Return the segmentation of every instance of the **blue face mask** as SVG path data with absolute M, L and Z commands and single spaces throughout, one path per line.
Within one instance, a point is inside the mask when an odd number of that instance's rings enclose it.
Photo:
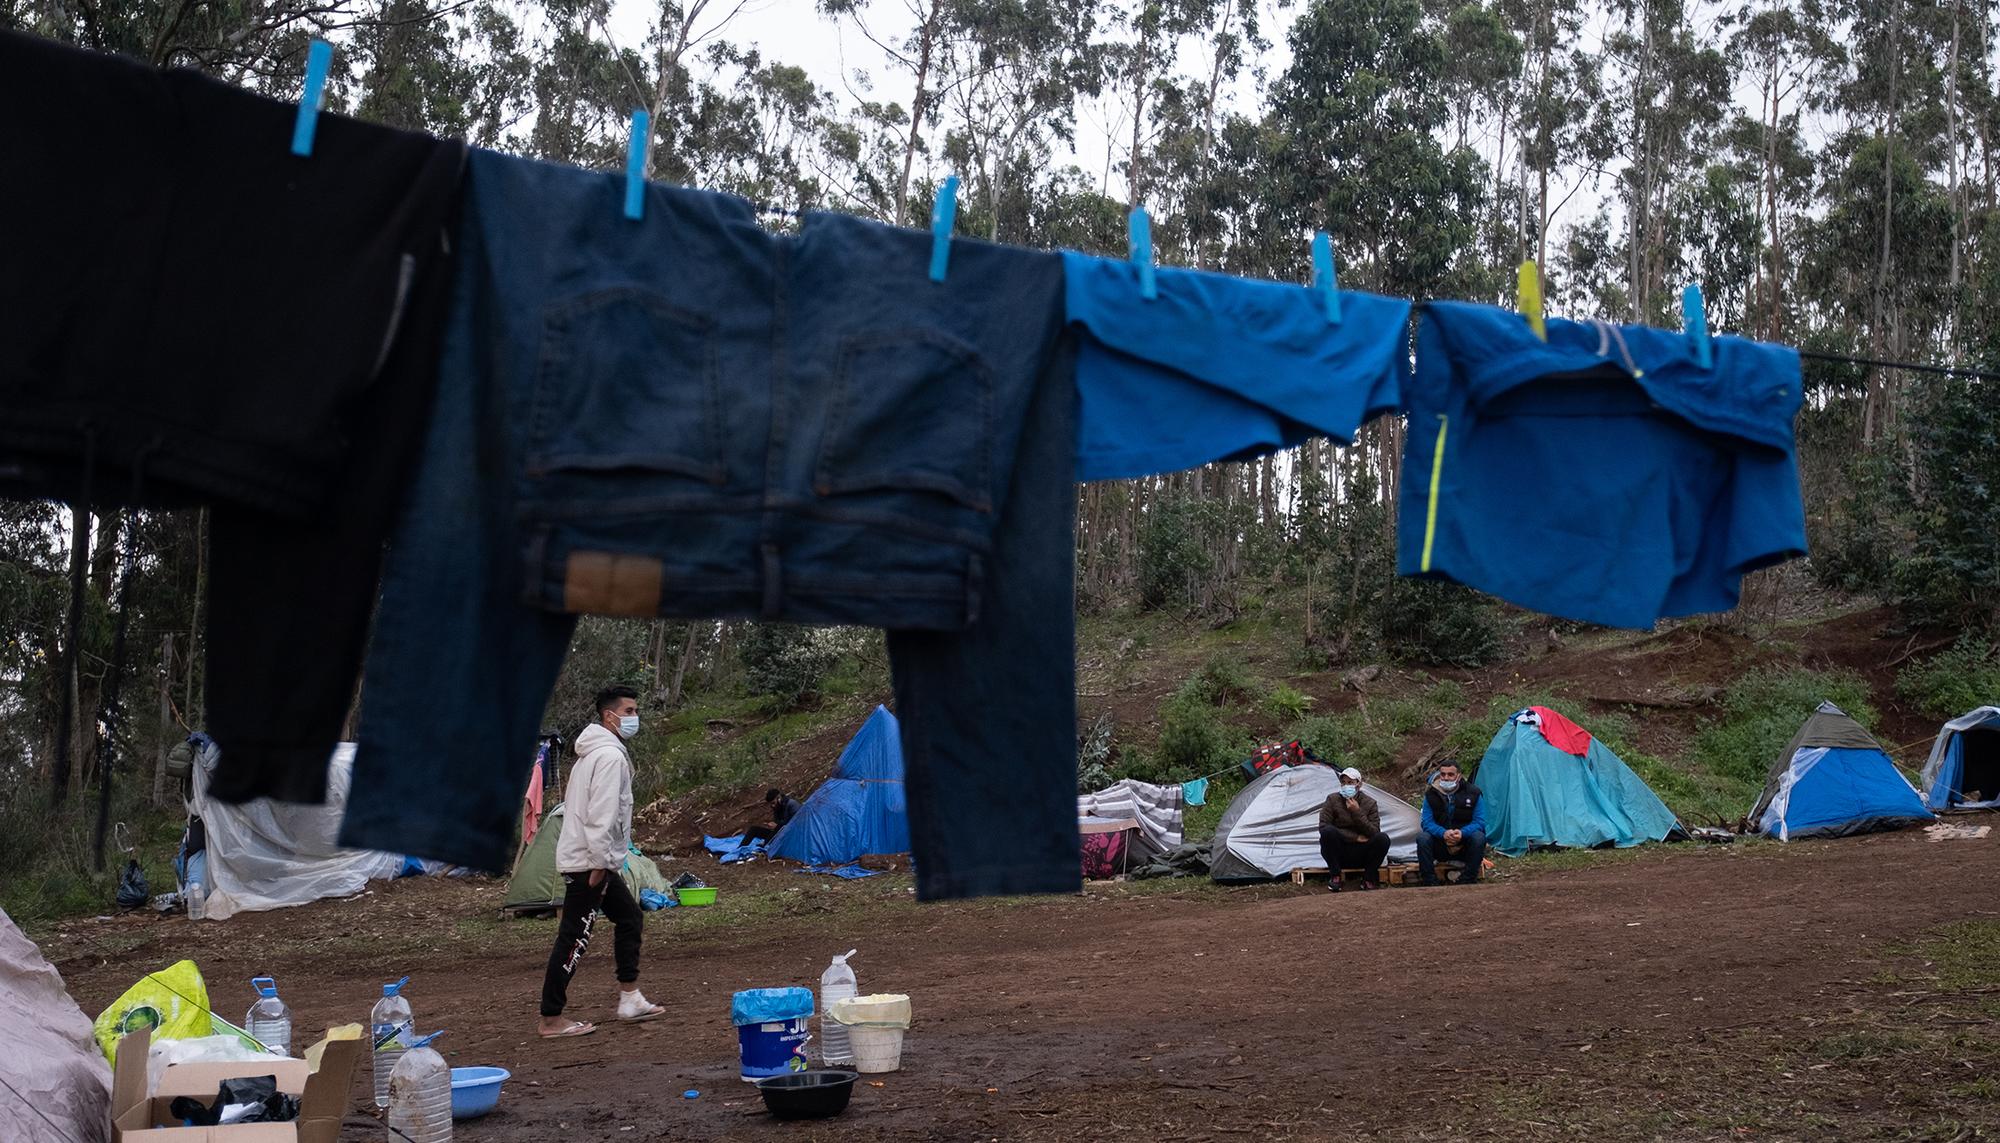
M 1352 799 L 1357 796 L 1360 791 L 1359 787 L 1354 785 L 1349 784 L 1340 786 L 1340 792 L 1343 797 Z
M 1457 779 L 1447 780 L 1440 779 L 1437 784 L 1440 790 L 1447 793 L 1455 792 L 1461 783 Z

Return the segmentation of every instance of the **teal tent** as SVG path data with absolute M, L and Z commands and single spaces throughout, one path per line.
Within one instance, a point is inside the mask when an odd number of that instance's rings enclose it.
M 1489 847 L 1514 857 L 1544 846 L 1591 848 L 1609 844 L 1621 848 L 1665 839 L 1678 828 L 1677 818 L 1653 791 L 1605 744 L 1549 708 L 1535 707 L 1513 714 L 1489 746 L 1476 771 L 1475 780 L 1484 796 Z

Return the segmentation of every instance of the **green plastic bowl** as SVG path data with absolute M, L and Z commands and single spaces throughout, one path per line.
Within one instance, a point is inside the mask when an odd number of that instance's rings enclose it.
M 708 906 L 714 904 L 719 889 L 712 887 L 702 888 L 685 888 L 677 890 L 676 894 L 679 904 L 683 906 Z

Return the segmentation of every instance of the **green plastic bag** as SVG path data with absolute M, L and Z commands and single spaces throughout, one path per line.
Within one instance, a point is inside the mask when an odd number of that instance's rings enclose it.
M 121 1036 L 141 1028 L 151 1028 L 153 1040 L 210 1036 L 214 1031 L 208 997 L 202 976 L 193 960 L 185 960 L 144 977 L 104 1010 L 94 1021 L 94 1037 L 109 1061 L 115 1065 L 116 1045 Z

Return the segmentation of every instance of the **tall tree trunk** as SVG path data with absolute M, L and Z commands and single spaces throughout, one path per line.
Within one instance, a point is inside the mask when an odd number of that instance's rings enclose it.
M 169 748 L 173 738 L 171 688 L 174 659 L 174 635 L 170 632 L 162 638 L 160 674 L 157 681 L 159 718 L 155 768 L 150 800 L 156 806 L 164 806 Z
M 928 84 L 944 0 L 932 0 L 920 29 L 919 61 L 909 129 L 894 208 L 894 221 L 897 226 L 905 225 L 908 209 L 908 198 L 915 156 L 920 142 L 923 118 L 928 108 Z
M 1874 357 L 1882 357 L 1885 349 L 1889 316 L 1888 285 L 1893 234 L 1893 160 L 1898 109 L 1898 83 L 1900 71 L 1900 0 L 1890 0 L 1890 74 L 1889 99 L 1883 126 L 1884 156 L 1882 179 L 1883 197 L 1880 252 L 1874 287 L 1871 346 Z M 1871 372 L 1863 426 L 1863 443 L 1873 442 L 1886 429 L 1888 386 L 1886 377 L 1880 369 Z
M 1142 197 L 1141 187 L 1143 166 L 1142 158 L 1144 114 L 1150 58 L 1147 34 L 1142 21 L 1139 26 L 1134 65 L 1134 108 L 1128 169 L 1128 212 L 1137 207 Z
M 66 799 L 77 755 L 76 746 L 78 713 L 81 709 L 81 669 L 83 620 L 89 588 L 87 580 L 92 524 L 90 512 L 72 509 L 68 607 L 62 636 L 61 699 L 58 710 L 54 759 L 51 772 L 51 798 L 58 804 Z

